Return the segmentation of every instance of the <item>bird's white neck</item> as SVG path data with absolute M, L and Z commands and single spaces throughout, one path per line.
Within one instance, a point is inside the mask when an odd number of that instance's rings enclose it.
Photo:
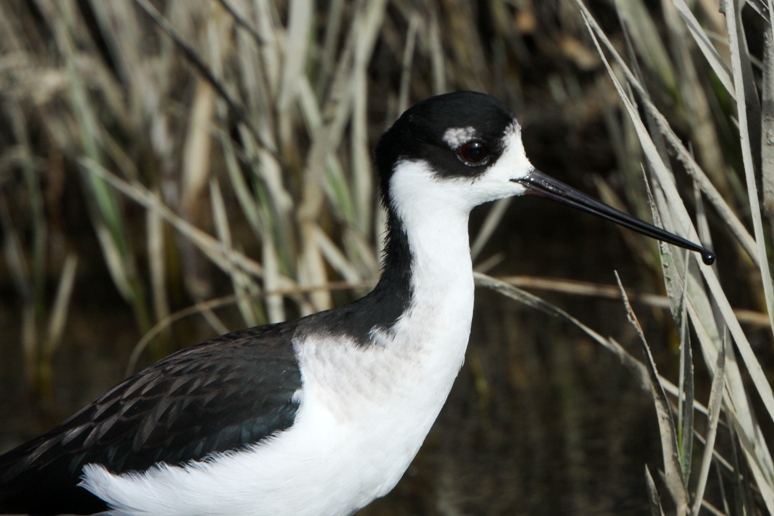
M 439 307 L 453 306 L 458 299 L 472 297 L 473 284 L 468 232 L 468 222 L 470 207 L 450 201 L 455 196 L 447 195 L 426 165 L 419 163 L 403 163 L 399 172 L 393 178 L 391 185 L 393 208 L 402 223 L 408 242 L 411 255 L 411 279 L 413 302 L 432 302 Z
M 467 344 L 473 307 L 473 282 L 468 233 L 468 220 L 471 207 L 458 199 L 465 199 L 454 190 L 464 187 L 451 180 L 440 181 L 425 162 L 401 162 L 390 182 L 391 207 L 406 236 L 411 257 L 411 304 L 405 316 L 415 326 L 422 325 L 441 335 L 456 331 L 462 333 L 459 338 L 439 339 L 428 339 L 432 343 L 446 347 L 442 352 L 453 359 L 461 361 Z

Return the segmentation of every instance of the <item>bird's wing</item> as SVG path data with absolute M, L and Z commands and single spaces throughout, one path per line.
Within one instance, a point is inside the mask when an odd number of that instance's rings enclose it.
M 299 405 L 293 396 L 301 386 L 301 376 L 292 345 L 294 323 L 283 323 L 228 334 L 176 353 L 126 380 L 49 432 L 24 444 L 0 457 L 0 511 L 29 512 L 88 512 L 105 509 L 105 504 L 78 485 L 84 464 L 97 463 L 114 473 L 146 469 L 156 463 L 180 464 L 204 458 L 213 453 L 228 451 L 254 444 L 291 426 Z M 74 505 L 62 505 L 68 500 L 73 500 Z

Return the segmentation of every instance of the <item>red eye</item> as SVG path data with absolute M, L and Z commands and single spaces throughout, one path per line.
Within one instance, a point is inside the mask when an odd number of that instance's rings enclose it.
M 465 164 L 474 166 L 483 164 L 487 162 L 489 157 L 489 151 L 485 144 L 478 140 L 472 140 L 462 145 L 457 152 L 458 156 Z

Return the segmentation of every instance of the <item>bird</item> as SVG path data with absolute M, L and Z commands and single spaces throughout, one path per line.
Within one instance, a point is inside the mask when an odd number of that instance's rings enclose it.
M 465 91 L 432 96 L 407 109 L 379 139 L 373 156 L 387 221 L 380 279 L 370 293 L 346 305 L 290 321 L 236 331 L 178 351 L 125 380 L 50 431 L 0 456 L 0 512 L 32 513 L 196 515 L 349 515 L 392 490 L 409 466 L 441 410 L 464 360 L 471 328 L 474 299 L 474 282 L 468 232 L 469 214 L 474 207 L 495 200 L 532 194 L 555 200 L 666 242 L 701 253 L 704 263 L 713 263 L 715 254 L 705 248 L 617 210 L 533 168 L 521 141 L 521 127 L 507 105 L 484 93 Z

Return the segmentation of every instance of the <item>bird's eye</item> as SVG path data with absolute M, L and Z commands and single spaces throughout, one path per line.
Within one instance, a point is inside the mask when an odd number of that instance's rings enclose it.
M 474 166 L 485 164 L 489 158 L 489 151 L 486 145 L 482 142 L 478 140 L 472 140 L 462 145 L 457 152 L 458 157 L 467 165 Z

